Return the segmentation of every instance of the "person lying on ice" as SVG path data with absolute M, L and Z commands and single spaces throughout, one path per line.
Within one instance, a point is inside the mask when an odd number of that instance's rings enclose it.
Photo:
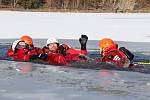
M 117 44 L 111 39 L 107 38 L 103 38 L 103 39 L 99 41 L 99 44 L 101 56 L 98 60 L 98 61 L 102 62 L 115 64 L 117 67 L 124 67 L 122 68 L 128 67 L 130 66 L 132 59 L 133 61 L 134 56 L 131 52 L 124 47 L 120 47 L 118 50 L 118 44 Z
M 81 35 L 81 39 L 80 37 L 79 41 L 81 45 L 81 50 L 77 50 L 68 46 L 67 44 L 59 44 L 58 40 L 55 38 L 49 38 L 47 41 L 46 46 L 43 47 L 43 49 L 44 53 L 48 54 L 49 57 L 48 57 L 51 62 L 54 58 L 53 59 L 52 55 L 57 55 L 60 57 L 57 57 L 57 61 L 58 60 L 63 63 L 65 64 L 71 61 L 77 61 L 81 59 L 83 59 L 81 58 L 85 56 L 83 55 L 87 55 L 86 45 L 88 38 L 86 35 Z

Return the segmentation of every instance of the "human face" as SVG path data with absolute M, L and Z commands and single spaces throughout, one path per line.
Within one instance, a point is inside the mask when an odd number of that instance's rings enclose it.
M 57 43 L 50 43 L 48 46 L 49 50 L 52 50 L 53 51 L 57 49 Z
M 17 45 L 16 48 L 20 48 L 25 49 L 27 46 L 25 42 L 24 41 L 20 41 Z
M 20 44 L 18 45 L 25 46 L 26 46 L 26 43 L 23 41 L 22 41 L 18 43 Z

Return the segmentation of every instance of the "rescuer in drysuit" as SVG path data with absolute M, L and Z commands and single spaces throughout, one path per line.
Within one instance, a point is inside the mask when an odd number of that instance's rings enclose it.
M 43 47 L 43 52 L 48 55 L 48 62 L 57 63 L 57 62 L 64 65 L 72 61 L 78 61 L 82 59 L 84 59 L 84 55 L 87 55 L 86 45 L 88 38 L 86 35 L 81 35 L 81 39 L 80 37 L 79 41 L 81 45 L 81 50 L 77 50 L 73 48 L 72 48 L 66 44 L 60 44 L 56 38 L 52 38 L 54 37 L 48 39 L 46 44 L 47 45 Z
M 134 55 L 128 50 L 124 47 L 120 47 L 118 50 L 118 44 L 116 44 L 113 40 L 108 38 L 105 38 L 99 41 L 99 45 L 100 49 L 101 57 L 100 57 L 97 59 L 96 60 L 97 62 L 101 62 L 113 64 L 117 66 L 118 67 L 123 67 L 121 68 L 130 67 L 132 61 L 134 57 Z
M 26 41 L 21 40 L 18 40 L 14 41 L 11 47 L 8 51 L 8 55 L 12 60 L 25 61 L 31 61 L 31 59 L 33 59 L 36 54 L 37 56 L 37 53 L 35 52 L 30 52 L 28 48 L 28 45 L 24 42 Z
M 42 49 L 35 47 L 34 47 L 32 38 L 29 36 L 23 36 L 18 40 L 14 41 L 11 47 L 8 51 L 7 55 L 13 60 L 24 61 L 36 61 L 38 59 L 45 59 L 40 56 L 45 54 L 43 52 Z

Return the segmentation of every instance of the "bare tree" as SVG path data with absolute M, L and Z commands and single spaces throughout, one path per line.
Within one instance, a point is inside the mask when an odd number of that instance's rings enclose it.
M 49 8 L 54 7 L 55 0 L 46 0 L 48 7 L 51 7 Z
M 120 0 L 118 3 L 117 7 L 116 7 L 118 11 L 125 12 L 133 11 L 137 2 L 136 1 L 138 0 Z
M 2 0 L 0 0 L 0 6 L 2 4 Z
M 64 0 L 63 4 L 63 8 L 67 9 L 69 6 L 69 4 L 70 0 Z
M 13 8 L 15 8 L 17 3 L 19 0 L 13 0 L 12 4 L 13 6 Z

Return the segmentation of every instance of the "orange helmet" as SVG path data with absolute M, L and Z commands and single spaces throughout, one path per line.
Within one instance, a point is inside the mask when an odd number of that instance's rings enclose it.
M 29 45 L 33 45 L 33 41 L 31 37 L 29 36 L 23 36 L 19 39 L 25 41 L 25 43 L 27 43 Z
M 115 44 L 113 40 L 108 38 L 105 38 L 99 41 L 99 47 L 103 49 L 104 49 L 113 45 L 114 44 Z

